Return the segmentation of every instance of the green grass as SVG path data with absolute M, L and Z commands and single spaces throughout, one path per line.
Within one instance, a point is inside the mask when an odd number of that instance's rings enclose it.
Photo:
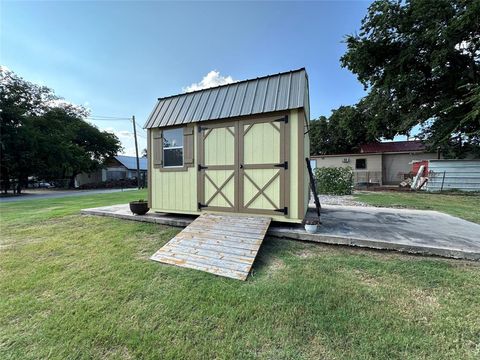
M 386 207 L 397 207 L 439 211 L 471 221 L 476 223 L 480 223 L 480 195 L 477 193 L 473 194 L 449 193 L 444 193 L 440 194 L 436 193 L 400 192 L 362 192 L 355 195 L 356 200 L 375 206 Z
M 81 208 L 128 201 L 139 197 L 138 193 L 112 194 L 1 204 L 0 283 L 0 359 L 87 359 L 91 358 L 198 359 L 389 359 L 393 358 L 478 359 L 480 354 L 480 267 L 478 263 L 430 258 L 273 239 L 267 239 L 262 246 L 252 274 L 245 283 L 197 271 L 152 262 L 147 258 L 180 230 L 171 227 L 106 218 L 77 215 Z

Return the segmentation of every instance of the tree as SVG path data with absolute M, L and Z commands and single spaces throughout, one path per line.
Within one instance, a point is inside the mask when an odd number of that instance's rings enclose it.
M 105 158 L 115 155 L 121 148 L 118 138 L 113 134 L 100 130 L 82 119 L 88 114 L 85 108 L 67 102 L 57 97 L 53 91 L 46 87 L 41 87 L 24 80 L 8 70 L 1 68 L 0 95 L 0 160 L 2 187 L 5 192 L 9 188 L 10 180 L 15 180 L 21 185 L 25 185 L 29 176 L 36 176 L 43 179 L 69 178 L 72 187 L 74 178 L 78 173 L 92 171 L 101 166 Z
M 310 122 L 311 153 L 316 155 L 325 154 L 333 154 L 354 152 L 359 149 L 359 145 L 376 140 L 374 133 L 369 130 L 367 117 L 358 107 L 352 106 L 343 106 L 333 111 L 329 118 L 322 116 L 318 119 Z
M 439 145 L 453 156 L 463 156 L 468 152 L 480 150 L 480 119 L 478 109 L 480 77 L 480 1 L 462 0 L 409 0 L 405 1 L 377 0 L 369 8 L 358 35 L 351 35 L 346 38 L 347 51 L 341 59 L 342 66 L 352 71 L 370 93 L 357 105 L 367 114 L 369 131 L 380 137 L 392 138 L 396 135 L 407 135 L 415 125 L 422 125 L 421 135 L 434 149 Z

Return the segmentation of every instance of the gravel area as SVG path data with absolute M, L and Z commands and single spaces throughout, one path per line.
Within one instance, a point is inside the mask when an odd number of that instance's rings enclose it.
M 341 196 L 337 195 L 319 195 L 319 198 L 321 205 L 332 205 L 349 206 L 353 206 L 366 207 L 370 205 L 361 202 L 354 199 L 354 196 L 350 195 L 345 195 Z M 314 202 L 312 197 L 310 201 L 310 206 L 315 206 Z

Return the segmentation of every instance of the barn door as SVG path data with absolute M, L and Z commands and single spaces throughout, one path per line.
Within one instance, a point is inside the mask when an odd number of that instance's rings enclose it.
M 239 212 L 277 215 L 282 214 L 288 215 L 288 205 L 285 198 L 285 182 L 288 169 L 288 163 L 286 155 L 288 148 L 285 135 L 288 117 L 281 117 L 262 120 L 244 121 L 239 122 Z
M 232 211 L 238 211 L 237 201 L 238 195 L 238 174 L 236 143 L 237 134 L 236 130 L 237 126 L 235 122 L 218 125 L 208 125 L 199 127 L 199 163 L 198 167 L 199 175 L 199 199 L 198 206 L 199 210 Z

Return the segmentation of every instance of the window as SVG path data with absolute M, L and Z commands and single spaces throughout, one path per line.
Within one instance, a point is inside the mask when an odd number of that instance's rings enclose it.
M 356 159 L 355 168 L 356 169 L 366 169 L 367 165 L 366 167 L 366 159 Z
M 164 130 L 163 133 L 163 167 L 183 167 L 183 128 L 176 128 L 178 129 Z

